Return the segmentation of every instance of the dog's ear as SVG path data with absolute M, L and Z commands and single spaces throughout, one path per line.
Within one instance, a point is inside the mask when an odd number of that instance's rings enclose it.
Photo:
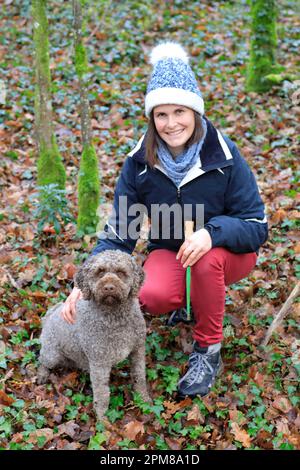
M 75 276 L 74 280 L 75 286 L 79 288 L 82 292 L 84 300 L 90 300 L 91 298 L 91 290 L 89 284 L 90 269 L 92 264 L 91 260 L 89 258 L 79 269 Z
M 131 291 L 131 295 L 133 296 L 137 296 L 145 278 L 145 274 L 143 269 L 140 265 L 136 263 L 134 259 L 132 259 L 133 271 L 134 278 L 133 281 L 133 285 Z

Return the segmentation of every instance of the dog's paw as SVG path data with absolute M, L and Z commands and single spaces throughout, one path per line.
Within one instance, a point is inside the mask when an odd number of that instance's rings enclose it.
M 41 365 L 38 369 L 37 374 L 37 384 L 39 385 L 47 383 L 49 379 L 50 371 L 45 366 Z

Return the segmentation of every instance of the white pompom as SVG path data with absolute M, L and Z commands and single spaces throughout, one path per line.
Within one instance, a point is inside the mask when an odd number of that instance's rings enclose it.
M 162 43 L 155 47 L 152 51 L 150 55 L 150 63 L 154 66 L 160 60 L 166 58 L 180 58 L 183 62 L 187 64 L 189 62 L 189 58 L 187 54 L 181 45 L 177 43 L 173 42 L 165 42 L 167 43 Z

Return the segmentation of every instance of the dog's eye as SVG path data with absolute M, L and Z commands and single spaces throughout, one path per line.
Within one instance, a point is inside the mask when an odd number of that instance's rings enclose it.
M 126 275 L 127 275 L 125 271 L 121 270 L 117 270 L 116 273 L 119 277 L 126 277 Z
M 105 271 L 103 268 L 100 268 L 96 270 L 95 273 L 96 276 L 99 277 L 103 275 Z

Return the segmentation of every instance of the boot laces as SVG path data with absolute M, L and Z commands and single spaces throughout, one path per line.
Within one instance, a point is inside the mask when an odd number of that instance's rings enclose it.
M 184 380 L 190 385 L 201 382 L 204 376 L 207 372 L 212 375 L 214 370 L 209 361 L 209 356 L 206 354 L 194 352 L 190 355 L 190 362 L 191 366 L 185 375 L 180 379 L 179 384 Z

